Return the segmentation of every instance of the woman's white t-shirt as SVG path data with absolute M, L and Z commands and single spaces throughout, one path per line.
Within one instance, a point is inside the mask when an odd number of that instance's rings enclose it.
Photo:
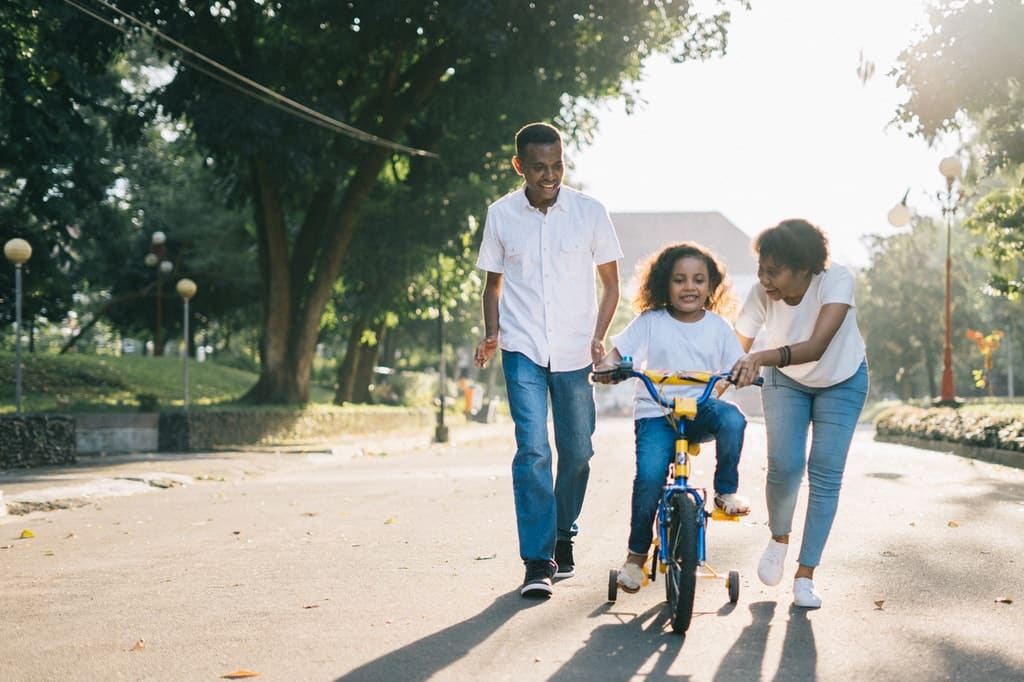
M 612 336 L 611 340 L 621 356 L 631 356 L 636 369 L 710 371 L 729 370 L 744 353 L 730 324 L 716 313 L 707 310 L 701 320 L 689 323 L 677 321 L 665 308 L 641 313 L 620 333 Z M 645 386 L 637 380 L 633 415 L 636 419 L 663 416 L 665 410 L 651 398 Z M 704 386 L 678 386 L 663 386 L 663 396 L 670 401 L 675 397 L 699 396 Z
M 856 372 L 865 358 L 865 346 L 856 323 L 853 276 L 847 268 L 833 264 L 823 272 L 813 275 L 807 290 L 798 305 L 790 305 L 781 300 L 775 301 L 768 298 L 764 288 L 757 283 L 752 287 L 735 323 L 736 332 L 747 338 L 754 338 L 763 327 L 767 346 L 772 348 L 801 342 L 810 339 L 823 304 L 842 303 L 850 306 L 843 322 L 819 360 L 780 368 L 785 375 L 807 386 L 814 387 L 828 387 L 846 380 Z

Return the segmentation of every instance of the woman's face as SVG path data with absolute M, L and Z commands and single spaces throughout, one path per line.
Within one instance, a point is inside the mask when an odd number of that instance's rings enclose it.
M 784 300 L 788 303 L 798 303 L 806 291 L 810 281 L 810 273 L 805 270 L 796 271 L 788 266 L 776 264 L 772 257 L 762 257 L 759 262 L 758 273 L 758 278 L 768 297 L 772 300 Z
M 677 319 L 684 321 L 697 321 L 703 317 L 705 304 L 709 296 L 710 278 L 706 262 L 701 258 L 690 256 L 686 256 L 676 260 L 673 269 L 669 284 L 669 293 L 670 313 Z

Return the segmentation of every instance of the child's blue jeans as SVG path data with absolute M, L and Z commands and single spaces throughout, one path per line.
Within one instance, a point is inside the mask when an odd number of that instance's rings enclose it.
M 671 461 L 674 457 L 677 430 L 665 417 L 638 418 L 635 422 L 636 452 L 636 474 L 633 485 L 631 525 L 628 546 L 629 552 L 646 555 L 653 541 L 653 525 Z M 738 466 L 744 438 L 746 420 L 742 412 L 732 403 L 712 398 L 702 405 L 696 417 L 686 424 L 685 435 L 690 442 L 716 441 L 716 465 L 714 477 L 714 489 L 716 493 L 725 494 L 736 493 L 738 489 Z

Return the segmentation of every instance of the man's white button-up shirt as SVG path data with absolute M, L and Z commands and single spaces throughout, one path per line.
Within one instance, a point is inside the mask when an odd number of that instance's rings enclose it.
M 608 212 L 596 199 L 562 185 L 554 204 L 544 213 L 530 205 L 523 188 L 509 194 L 489 206 L 477 266 L 485 271 L 502 274 L 502 290 L 499 306 L 500 345 L 502 349 L 522 353 L 539 365 L 554 371 L 576 371 L 592 363 L 590 345 L 597 317 L 597 304 L 595 266 L 623 258 L 622 251 Z

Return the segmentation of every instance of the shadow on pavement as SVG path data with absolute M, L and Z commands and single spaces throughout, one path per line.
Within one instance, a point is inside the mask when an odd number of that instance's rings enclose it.
M 668 622 L 667 613 L 664 604 L 660 603 L 640 614 L 630 614 L 630 619 L 624 622 L 598 626 L 593 630 L 589 639 L 549 680 L 559 682 L 600 679 L 628 680 L 638 676 L 640 669 L 644 669 L 643 678 L 653 680 L 688 680 L 689 676 L 669 676 L 669 669 L 682 648 L 685 639 L 667 630 Z M 607 604 L 592 615 L 610 615 Z M 652 657 L 656 657 L 651 668 Z
M 478 614 L 464 621 L 439 631 L 367 663 L 338 678 L 337 682 L 400 680 L 404 682 L 425 681 L 467 655 L 475 647 L 485 641 L 517 613 L 526 608 L 545 603 L 541 601 L 522 600 L 517 589 L 499 597 L 489 606 Z

